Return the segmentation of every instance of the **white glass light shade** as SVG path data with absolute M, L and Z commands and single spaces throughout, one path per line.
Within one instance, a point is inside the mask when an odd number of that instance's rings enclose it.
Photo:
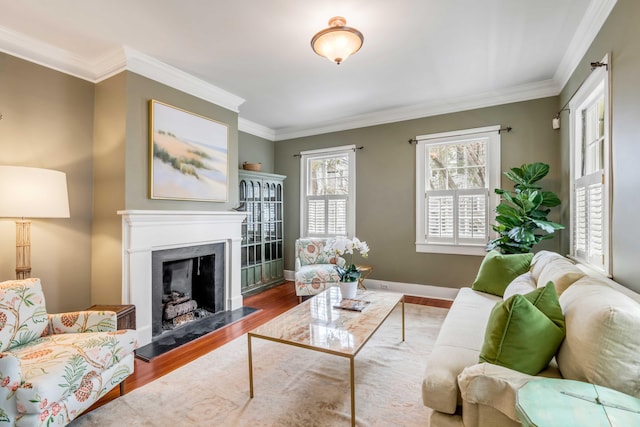
M 341 17 L 334 17 L 329 20 L 330 27 L 319 32 L 312 38 L 311 43 L 312 48 L 318 55 L 323 56 L 333 62 L 339 64 L 345 60 L 351 55 L 359 50 L 363 43 L 363 35 L 357 30 L 353 28 L 345 26 L 346 20 Z
M 53 170 L 18 166 L 0 166 L 0 217 L 19 218 L 66 218 L 70 216 L 69 209 L 66 175 L 62 172 Z

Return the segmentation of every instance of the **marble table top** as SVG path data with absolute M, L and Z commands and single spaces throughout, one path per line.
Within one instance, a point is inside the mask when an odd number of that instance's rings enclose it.
M 253 336 L 343 356 L 354 357 L 363 346 L 403 298 L 404 294 L 374 290 L 358 290 L 355 299 L 370 301 L 369 305 L 360 312 L 334 308 L 341 300 L 339 287 L 331 287 L 325 291 L 309 299 L 248 333 Z

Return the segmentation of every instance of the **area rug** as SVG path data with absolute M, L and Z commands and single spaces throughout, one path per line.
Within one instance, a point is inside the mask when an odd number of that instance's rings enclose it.
M 243 335 L 220 348 L 75 420 L 70 427 L 102 426 L 285 426 L 350 426 L 349 359 L 259 339 L 252 339 L 254 371 L 254 399 L 249 398 L 247 336 Z M 358 426 L 428 426 L 428 410 L 421 402 L 421 382 L 427 359 L 448 309 L 409 304 L 405 304 L 406 341 L 401 342 L 401 312 L 398 306 L 355 358 L 356 400 L 356 422 Z

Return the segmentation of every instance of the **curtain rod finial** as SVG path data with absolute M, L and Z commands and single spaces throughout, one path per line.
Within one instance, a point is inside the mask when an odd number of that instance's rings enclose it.
M 608 64 L 598 61 L 594 61 L 596 62 L 591 62 L 590 65 L 593 72 L 594 69 L 605 66 L 604 67 L 608 70 Z

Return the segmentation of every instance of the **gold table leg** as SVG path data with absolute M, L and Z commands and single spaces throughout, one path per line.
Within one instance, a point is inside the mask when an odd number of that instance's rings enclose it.
M 253 379 L 252 358 L 252 352 L 251 339 L 251 335 L 249 334 L 247 335 L 248 339 L 248 367 L 249 371 L 250 393 L 250 398 L 254 398 L 253 383 Z
M 367 290 L 366 286 L 365 286 L 364 282 L 372 272 L 373 268 L 372 266 L 364 265 L 356 265 L 356 267 L 361 274 L 359 278 L 358 279 L 358 287 Z
M 404 343 L 405 339 L 405 306 L 404 295 L 401 300 L 402 306 L 402 340 Z
M 352 427 L 355 427 L 356 423 L 355 424 L 356 419 L 355 410 L 355 386 L 354 363 L 355 357 L 350 357 L 350 371 L 351 393 L 351 423 Z

